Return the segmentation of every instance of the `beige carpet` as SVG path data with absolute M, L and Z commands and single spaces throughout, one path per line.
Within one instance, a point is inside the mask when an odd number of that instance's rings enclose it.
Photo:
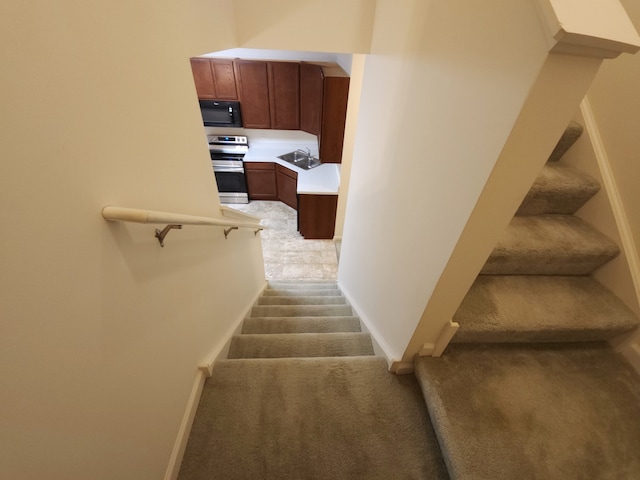
M 216 362 L 212 376 L 206 382 L 180 471 L 179 480 L 213 479 L 236 480 L 260 479 L 285 480 L 343 479 L 354 480 L 436 480 L 449 478 L 416 378 L 412 376 L 396 376 L 388 372 L 386 360 L 375 356 L 369 334 L 361 332 L 359 321 L 334 283 L 312 283 L 298 281 L 294 283 L 271 283 L 243 327 L 243 333 L 233 338 L 228 360 Z

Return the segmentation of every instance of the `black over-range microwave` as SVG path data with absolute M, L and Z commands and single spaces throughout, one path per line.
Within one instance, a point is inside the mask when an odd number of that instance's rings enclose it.
M 221 127 L 242 127 L 242 121 L 239 102 L 210 100 L 199 100 L 204 126 Z

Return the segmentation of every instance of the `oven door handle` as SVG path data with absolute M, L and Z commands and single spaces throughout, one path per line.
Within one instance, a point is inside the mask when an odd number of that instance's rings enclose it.
M 224 173 L 244 173 L 244 168 L 242 167 L 213 167 L 213 171 L 217 173 L 217 172 Z

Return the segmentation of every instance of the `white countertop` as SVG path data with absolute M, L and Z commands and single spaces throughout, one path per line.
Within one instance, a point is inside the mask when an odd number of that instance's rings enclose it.
M 297 173 L 297 194 L 337 195 L 340 183 L 340 164 L 322 164 L 309 170 L 299 168 L 277 157 L 295 150 L 309 148 L 314 156 L 318 156 L 318 147 L 314 136 L 310 136 L 314 140 L 304 139 L 266 139 L 262 138 L 253 140 L 249 135 L 249 151 L 244 157 L 244 162 L 271 162 L 279 164 Z

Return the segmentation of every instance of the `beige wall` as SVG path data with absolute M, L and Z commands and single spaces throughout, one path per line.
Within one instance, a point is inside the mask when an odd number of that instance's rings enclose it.
M 376 1 L 372 0 L 273 0 L 266 2 L 262 0 L 235 0 L 237 15 L 237 31 L 238 45 L 242 47 L 290 50 L 299 50 L 350 53 L 369 53 Z
M 397 9 L 397 2 L 379 0 L 371 55 L 366 58 L 361 101 L 345 219 L 339 281 L 390 357 L 400 359 L 516 119 L 547 54 L 546 45 L 534 6 L 529 1 L 465 3 L 463 16 L 460 2 L 406 2 L 404 9 Z M 433 319 L 438 323 L 450 319 Z
M 640 296 L 640 264 L 638 264 L 638 248 L 640 244 L 640 211 L 638 197 L 638 186 L 640 182 L 640 92 L 638 86 L 640 79 L 640 55 L 622 55 L 617 59 L 604 62 L 588 94 L 588 98 L 598 130 L 624 210 L 628 224 L 633 252 L 628 257 L 631 262 L 631 268 L 636 270 L 636 282 L 634 286 L 628 282 L 629 278 L 625 268 L 620 268 L 620 274 L 616 274 L 615 264 L 600 272 L 603 281 L 625 299 L 627 303 L 638 311 L 637 303 Z M 633 0 L 620 0 L 638 31 L 640 29 L 640 4 Z M 623 344 L 623 348 L 635 356 L 636 365 L 640 370 L 640 332 Z M 591 206 L 585 215 L 593 214 L 597 206 Z M 636 344 L 636 352 L 631 352 L 629 346 Z
M 162 250 L 153 236 L 154 225 L 109 224 L 100 217 L 101 207 L 110 204 L 219 217 L 219 207 L 188 60 L 190 56 L 242 46 L 337 52 L 368 51 L 375 2 L 265 2 L 223 0 L 54 2 L 37 1 L 26 4 L 4 4 L 1 9 L 5 27 L 0 32 L 2 67 L 0 133 L 2 147 L 0 220 L 8 227 L 0 236 L 2 248 L 0 366 L 4 386 L 0 391 L 0 477 L 27 479 L 158 479 L 164 475 L 194 381 L 197 365 L 218 347 L 265 281 L 259 239 L 250 232 L 233 232 L 226 241 L 218 228 L 187 227 L 170 233 Z
M 260 242 L 253 232 L 234 232 L 226 242 L 220 228 L 189 227 L 170 233 L 162 249 L 153 236 L 154 225 L 110 224 L 101 219 L 101 207 L 111 204 L 218 217 L 219 206 L 189 66 L 188 56 L 235 45 L 232 29 L 214 30 L 204 16 L 233 19 L 230 2 L 115 1 L 106 2 L 42 1 L 3 4 L 0 46 L 2 62 L 0 132 L 1 233 L 0 322 L 0 477 L 16 479 L 157 479 L 163 477 L 199 364 L 221 340 L 264 283 Z

